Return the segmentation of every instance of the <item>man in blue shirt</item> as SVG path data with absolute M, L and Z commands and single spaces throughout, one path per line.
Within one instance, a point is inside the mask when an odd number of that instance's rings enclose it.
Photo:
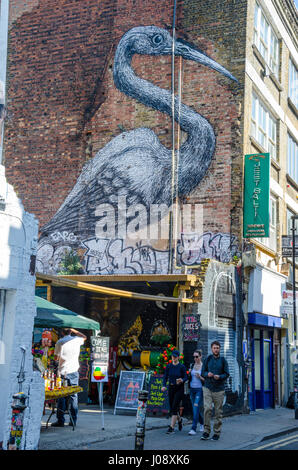
M 208 440 L 211 430 L 211 424 L 212 404 L 214 404 L 215 412 L 215 420 L 213 428 L 214 432 L 212 439 L 216 441 L 219 439 L 222 425 L 224 392 L 224 384 L 229 375 L 228 363 L 224 357 L 220 356 L 220 344 L 218 341 L 214 341 L 211 346 L 212 355 L 209 355 L 205 360 L 203 364 L 201 375 L 206 379 L 203 387 L 204 407 L 204 432 L 201 438 L 203 440 Z
M 162 392 L 166 392 L 166 385 L 169 380 L 169 390 L 168 388 L 170 410 L 171 420 L 171 425 L 168 426 L 167 434 L 173 433 L 177 419 L 178 419 L 178 427 L 181 432 L 182 428 L 182 419 L 179 414 L 180 403 L 183 399 L 184 395 L 184 383 L 188 380 L 185 366 L 179 362 L 179 358 L 180 354 L 178 350 L 173 350 L 172 355 L 172 362 L 167 365 L 163 379 L 163 387 L 161 388 Z

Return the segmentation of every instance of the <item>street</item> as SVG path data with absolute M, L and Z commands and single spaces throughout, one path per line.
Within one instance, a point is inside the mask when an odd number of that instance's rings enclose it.
M 247 447 L 244 442 L 241 445 L 237 444 L 237 436 L 223 432 L 219 441 L 215 442 L 211 440 L 203 441 L 200 438 L 203 433 L 198 433 L 194 436 L 189 436 L 190 425 L 187 425 L 181 432 L 177 431 L 171 435 L 166 435 L 166 428 L 147 431 L 145 438 L 144 450 L 166 450 L 170 451 L 177 450 L 257 450 L 298 450 L 298 433 L 296 432 L 255 444 L 251 445 Z M 76 447 L 76 450 L 134 450 L 135 437 L 133 436 L 117 439 L 85 445 L 81 447 Z
M 296 433 L 292 433 L 286 436 L 282 436 L 272 439 L 271 439 L 265 443 L 266 442 L 264 442 L 257 446 L 251 446 L 244 449 L 249 450 L 298 450 L 298 434 Z

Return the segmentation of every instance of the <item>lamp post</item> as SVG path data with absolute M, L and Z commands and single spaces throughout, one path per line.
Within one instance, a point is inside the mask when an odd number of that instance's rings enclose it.
M 296 290 L 295 267 L 295 234 L 296 228 L 295 224 L 298 219 L 298 214 L 291 217 L 292 221 L 292 247 L 293 269 L 293 303 L 294 337 L 294 359 L 295 357 L 294 364 L 294 399 L 295 419 L 298 419 L 298 375 L 297 352 L 297 330 L 296 307 Z

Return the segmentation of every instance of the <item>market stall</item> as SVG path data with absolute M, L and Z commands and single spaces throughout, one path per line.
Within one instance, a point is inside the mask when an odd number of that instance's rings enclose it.
M 85 317 L 38 296 L 35 296 L 35 300 L 37 309 L 37 314 L 35 318 L 34 325 L 33 346 L 32 351 L 35 363 L 43 375 L 45 380 L 45 400 L 52 410 L 51 416 L 55 409 L 56 403 L 59 397 L 66 397 L 74 393 L 83 392 L 88 386 L 89 381 L 88 372 L 88 363 L 90 359 L 90 348 L 86 347 L 81 347 L 80 362 L 80 369 L 82 369 L 82 375 L 83 379 L 74 392 L 73 387 L 67 387 L 66 383 L 62 383 L 61 379 L 56 372 L 54 358 L 54 347 L 58 337 L 59 329 L 64 328 L 72 328 L 86 330 L 91 330 L 93 335 L 101 329 L 99 323 L 89 318 Z

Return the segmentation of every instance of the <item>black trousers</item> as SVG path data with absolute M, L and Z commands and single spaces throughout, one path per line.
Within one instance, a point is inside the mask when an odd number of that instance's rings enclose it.
M 184 397 L 184 384 L 180 384 L 182 385 L 169 385 L 169 397 L 170 415 L 178 414 L 179 410 L 180 404 Z

